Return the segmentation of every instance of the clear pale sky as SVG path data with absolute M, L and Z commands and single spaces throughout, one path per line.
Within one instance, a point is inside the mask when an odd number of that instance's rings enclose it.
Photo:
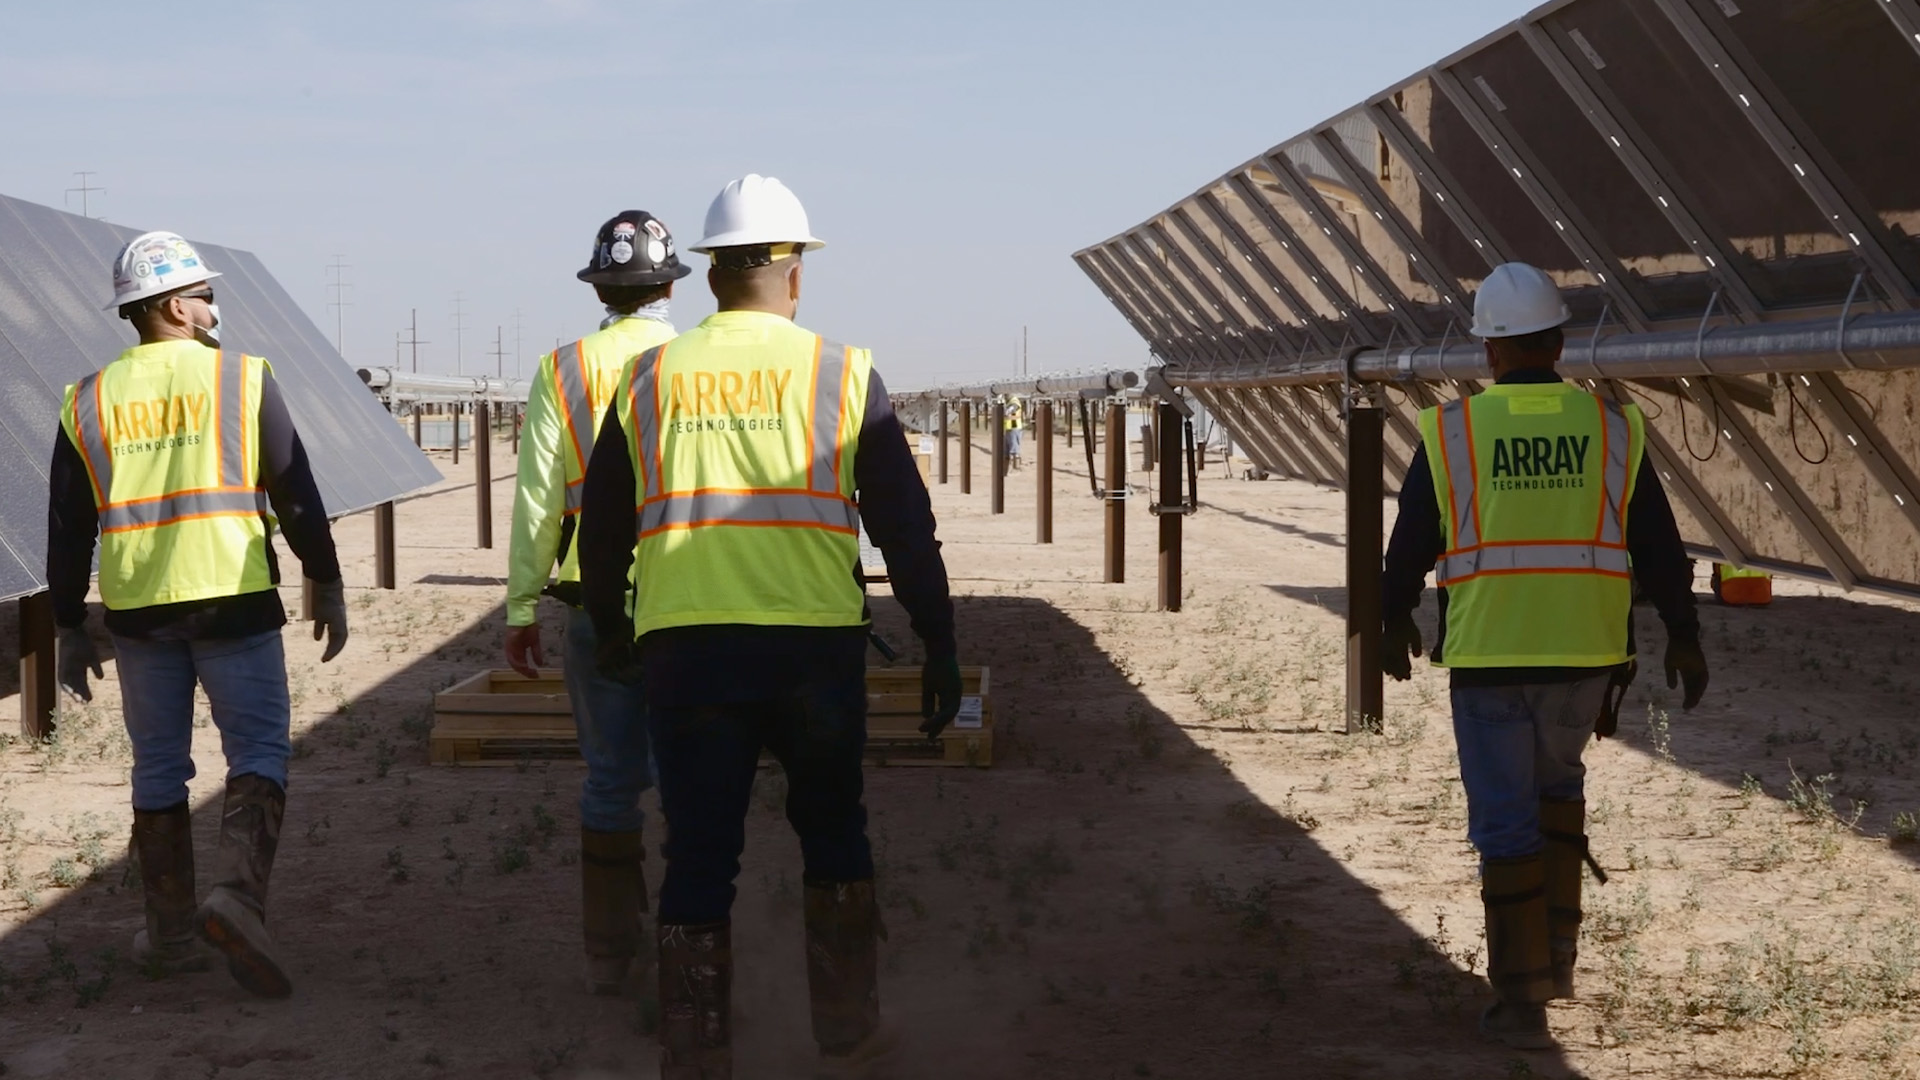
M 418 308 L 423 371 L 454 370 L 454 296 L 464 297 L 464 370 L 492 370 L 495 326 L 503 326 L 511 375 L 517 308 L 525 359 L 595 328 L 600 308 L 573 273 L 585 264 L 594 228 L 614 211 L 637 206 L 663 218 L 683 245 L 698 239 L 707 203 L 724 182 L 751 170 L 780 177 L 799 194 L 827 248 L 810 257 L 799 322 L 836 339 L 871 347 L 889 384 L 902 389 L 1017 371 L 1021 326 L 1028 326 L 1032 372 L 1143 364 L 1145 347 L 1069 258 L 1073 251 L 1139 222 L 1228 168 L 1523 14 L 1525 0 L 1345 0 L 1341 3 L 988 2 L 466 0 L 8 4 L 0 41 L 0 193 L 79 211 L 74 170 L 94 170 L 90 212 L 120 224 L 173 231 L 256 252 L 332 340 L 328 263 L 337 252 L 350 265 L 343 354 L 356 365 L 392 363 L 397 333 Z M 684 329 L 713 309 L 699 272 L 678 287 L 674 318 Z

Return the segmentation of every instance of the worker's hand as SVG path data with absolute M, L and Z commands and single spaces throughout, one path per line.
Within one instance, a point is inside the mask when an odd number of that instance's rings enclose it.
M 528 679 L 539 678 L 537 669 L 545 664 L 539 625 L 535 624 L 508 628 L 505 640 L 505 659 L 512 670 Z
M 325 583 L 315 583 L 313 601 L 314 641 L 320 641 L 324 638 L 327 643 L 321 659 L 322 663 L 331 662 L 344 648 L 348 639 L 348 622 L 343 579 Z
M 922 667 L 922 708 L 923 722 L 918 728 L 930 740 L 936 739 L 944 728 L 956 717 L 960 709 L 963 686 L 961 673 L 956 656 L 929 658 Z
M 1397 681 L 1407 681 L 1412 677 L 1411 657 L 1423 655 L 1423 644 L 1421 632 L 1410 611 L 1387 619 L 1382 646 L 1382 670 Z
M 612 638 L 602 637 L 597 643 L 595 653 L 595 664 L 597 672 L 604 678 L 627 685 L 638 685 L 641 680 L 641 668 L 637 645 L 630 630 L 626 630 Z
M 1668 689 L 1684 684 L 1682 707 L 1689 710 L 1699 703 L 1709 682 L 1708 665 L 1696 635 L 1682 635 L 1669 637 L 1664 659 Z
M 90 702 L 92 696 L 88 680 L 89 670 L 94 678 L 103 679 L 104 675 L 97 651 L 85 627 L 60 628 L 57 635 L 56 669 L 58 684 L 83 702 Z

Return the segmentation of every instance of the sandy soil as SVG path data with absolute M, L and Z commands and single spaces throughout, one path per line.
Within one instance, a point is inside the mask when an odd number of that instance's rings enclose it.
M 1471 1030 L 1483 993 L 1478 907 L 1441 673 L 1391 687 L 1384 733 L 1341 734 L 1342 497 L 1304 484 L 1231 480 L 1216 461 L 1201 485 L 1206 508 L 1189 522 L 1184 612 L 1154 611 L 1154 525 L 1136 502 L 1128 537 L 1129 583 L 1100 584 L 1099 513 L 1081 472 L 1059 472 L 1055 545 L 1032 545 L 1032 469 L 1012 474 L 1005 517 L 989 516 L 982 460 L 972 496 L 936 487 L 966 661 L 991 665 L 1001 725 L 1000 761 L 990 770 L 870 770 L 869 799 L 891 937 L 884 951 L 884 1008 L 908 1033 L 893 1077 L 1909 1077 L 1920 1075 L 1920 905 L 1912 813 L 1920 810 L 1913 656 L 1920 652 L 1920 610 L 1783 582 L 1770 610 L 1703 609 L 1715 681 L 1703 706 L 1684 715 L 1650 678 L 1633 691 L 1619 739 L 1589 752 L 1596 850 L 1613 881 L 1591 890 L 1579 1002 L 1551 1010 L 1564 1052 L 1522 1055 L 1482 1043 Z M 125 864 L 128 755 L 111 675 L 92 706 L 69 709 L 53 742 L 0 748 L 0 1073 L 12 1077 L 651 1077 L 648 1007 L 585 994 L 578 955 L 575 764 L 456 770 L 426 764 L 431 692 L 497 661 L 509 480 L 495 485 L 499 550 L 474 551 L 470 458 L 437 492 L 399 507 L 401 589 L 372 591 L 371 518 L 338 525 L 355 623 L 348 653 L 327 667 L 303 632 L 289 630 L 298 750 L 271 914 L 299 983 L 288 1003 L 249 1000 L 222 972 L 150 983 L 125 958 L 140 906 Z M 780 778 L 767 774 L 753 814 L 736 924 L 739 1076 L 805 1076 L 808 1057 L 796 850 L 779 811 Z M 204 711 L 196 735 L 198 840 L 210 852 L 223 768 Z M 903 612 L 882 598 L 875 614 L 894 643 L 909 643 Z M 1641 614 L 1641 641 L 1663 641 L 1651 613 Z

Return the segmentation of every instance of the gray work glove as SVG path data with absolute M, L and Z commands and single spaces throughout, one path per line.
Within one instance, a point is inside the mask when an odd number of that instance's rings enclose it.
M 89 671 L 96 679 L 103 679 L 104 675 L 98 653 L 85 626 L 60 628 L 57 634 L 56 668 L 58 684 L 83 702 L 90 702 L 92 697 L 88 679 Z
M 345 648 L 349 634 L 343 579 L 325 583 L 315 583 L 313 600 L 314 640 L 319 642 L 324 637 L 327 643 L 321 659 L 323 663 L 331 661 Z

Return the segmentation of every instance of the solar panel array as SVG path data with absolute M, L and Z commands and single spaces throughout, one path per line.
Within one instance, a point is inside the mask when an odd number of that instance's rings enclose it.
M 1555 277 L 1573 310 L 1567 357 L 1628 357 L 1628 365 L 1584 371 L 1594 390 L 1642 402 L 1657 436 L 1653 454 L 1675 494 L 1689 540 L 1700 553 L 1881 591 L 1920 595 L 1920 435 L 1920 168 L 1920 0 L 1572 0 L 1550 4 L 1325 122 L 1248 160 L 1157 215 L 1074 257 L 1167 366 L 1167 381 L 1196 393 L 1273 472 L 1344 483 L 1341 416 L 1349 397 L 1348 362 L 1388 412 L 1387 468 L 1404 468 L 1413 448 L 1412 410 L 1475 389 L 1486 374 L 1467 335 L 1474 293 L 1492 266 L 1530 262 Z M 1850 345 L 1868 334 L 1890 346 L 1867 355 Z M 1749 351 L 1728 361 L 1730 340 Z
M 0 195 L 0 507 L 0 599 L 14 598 L 44 589 L 47 475 L 64 387 L 111 362 L 136 340 L 129 324 L 110 311 L 112 259 L 138 231 Z M 223 275 L 214 284 L 220 305 L 222 344 L 269 359 L 306 448 L 328 512 L 335 516 L 362 510 L 438 481 L 441 477 L 287 293 L 252 253 L 194 242 L 205 261 Z

